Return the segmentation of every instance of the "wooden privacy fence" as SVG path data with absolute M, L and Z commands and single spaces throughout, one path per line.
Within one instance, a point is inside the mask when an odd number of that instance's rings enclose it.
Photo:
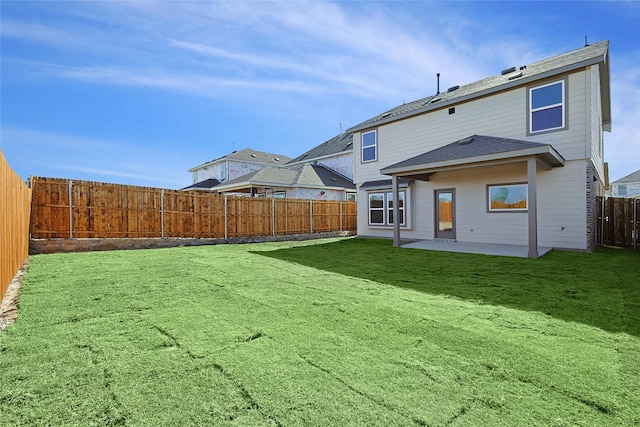
M 11 168 L 0 150 L 0 284 L 0 302 L 13 278 L 28 256 L 29 244 L 29 221 L 31 202 L 31 191 L 15 172 Z
M 625 247 L 640 250 L 640 199 L 635 198 L 611 198 L 597 197 L 597 244 L 604 245 Z
M 224 238 L 264 236 L 336 231 L 350 231 L 356 229 L 356 201 L 335 201 L 255 198 L 236 196 L 224 196 L 208 193 L 179 191 L 163 189 L 60 179 L 34 177 L 31 181 L 32 188 L 31 237 L 35 239 L 74 238 Z

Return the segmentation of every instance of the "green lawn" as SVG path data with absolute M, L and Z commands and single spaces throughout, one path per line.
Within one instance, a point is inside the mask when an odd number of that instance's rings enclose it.
M 573 426 L 640 425 L 640 252 L 599 248 L 594 254 L 555 252 L 536 260 L 392 248 L 389 240 L 349 239 L 298 242 L 34 256 L 26 274 L 16 323 L 0 333 L 0 425 L 259 426 Z

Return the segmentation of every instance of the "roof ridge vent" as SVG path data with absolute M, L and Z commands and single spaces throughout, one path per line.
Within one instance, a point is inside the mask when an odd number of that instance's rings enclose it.
M 504 75 L 509 74 L 517 70 L 516 66 L 505 69 L 501 71 L 501 75 Z
M 474 138 L 474 136 L 469 136 L 471 137 L 464 138 L 456 142 L 460 145 L 465 145 L 470 143 L 473 142 Z
M 508 80 L 514 80 L 523 76 L 523 72 L 519 72 L 516 74 L 512 75 L 508 77 Z
M 432 104 L 440 101 L 441 99 L 442 101 L 442 97 L 438 97 L 431 99 L 429 102 L 429 104 Z
M 452 92 L 459 89 L 460 86 L 458 85 L 454 85 L 456 86 L 453 86 L 449 88 L 448 87 L 447 93 Z

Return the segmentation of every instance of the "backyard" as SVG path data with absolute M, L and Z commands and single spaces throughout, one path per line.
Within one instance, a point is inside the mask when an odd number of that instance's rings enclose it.
M 575 426 L 640 425 L 640 253 L 622 249 L 599 248 L 592 254 L 555 251 L 538 260 L 393 248 L 389 240 L 351 238 L 310 241 L 33 256 L 23 281 L 17 321 L 0 333 L 0 425 L 259 426 Z

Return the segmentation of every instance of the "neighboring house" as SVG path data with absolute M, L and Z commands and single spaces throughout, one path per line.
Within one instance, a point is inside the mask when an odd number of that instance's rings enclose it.
M 355 186 L 352 181 L 323 165 L 307 163 L 278 168 L 267 168 L 259 170 L 222 184 L 216 186 L 215 191 L 220 193 L 243 194 L 260 197 L 288 198 L 325 200 L 355 200 Z
M 252 172 L 265 168 L 279 167 L 291 160 L 289 157 L 245 148 L 239 151 L 234 151 L 227 155 L 200 165 L 189 170 L 192 174 L 192 185 L 183 189 L 185 190 L 210 190 L 218 184 L 227 182 Z
M 338 173 L 352 180 L 354 171 L 353 148 L 353 133 L 343 133 L 319 145 L 288 162 L 286 166 L 310 163 L 316 163 L 325 166 Z
M 358 236 L 393 237 L 395 246 L 403 239 L 440 239 L 499 244 L 527 245 L 530 257 L 539 257 L 538 247 L 590 250 L 595 246 L 595 197 L 604 193 L 603 131 L 611 131 L 608 41 L 603 41 L 552 58 L 507 69 L 497 75 L 466 85 L 450 87 L 447 91 L 396 107 L 348 130 L 353 133 L 355 170 L 354 179 L 358 189 Z
M 237 194 L 259 197 L 274 197 L 328 200 L 356 200 L 356 191 L 353 182 L 353 134 L 341 134 L 317 146 L 293 160 L 285 156 L 259 152 L 247 149 L 223 157 L 189 170 L 193 175 L 194 184 L 183 189 L 213 191 L 220 193 Z
M 636 197 L 640 196 L 640 170 L 637 171 L 611 183 L 611 191 L 610 195 L 613 197 Z

